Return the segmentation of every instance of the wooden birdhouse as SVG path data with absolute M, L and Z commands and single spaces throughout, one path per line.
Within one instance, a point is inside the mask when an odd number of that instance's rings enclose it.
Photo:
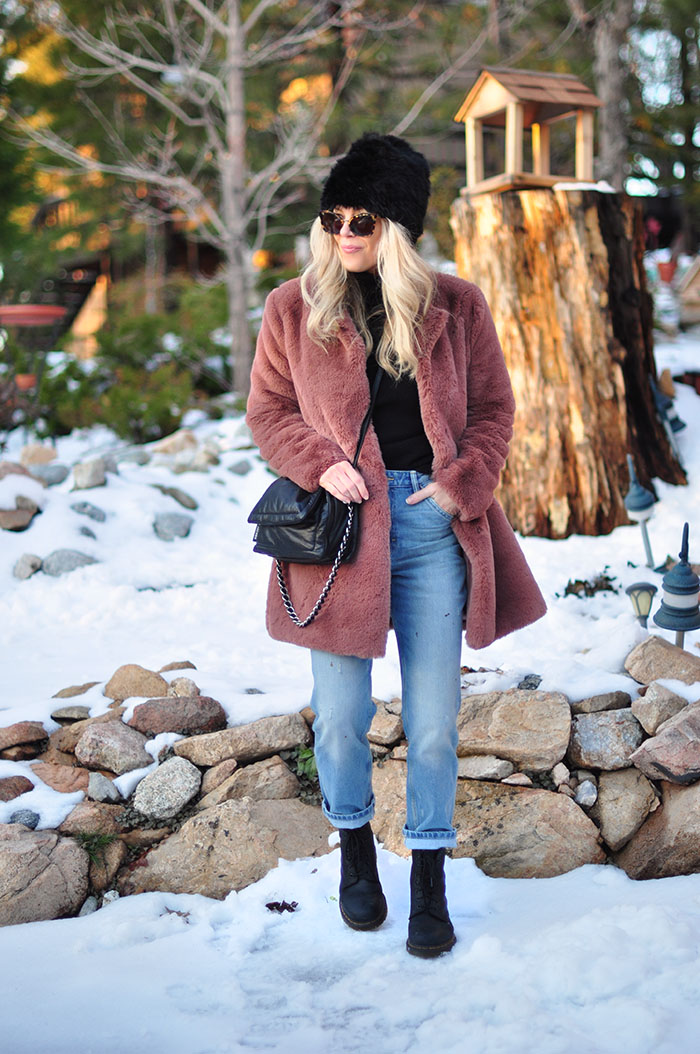
M 550 187 L 561 180 L 588 182 L 593 181 L 593 134 L 594 110 L 603 104 L 581 81 L 572 75 L 544 73 L 540 71 L 488 67 L 483 69 L 454 119 L 466 124 L 466 192 L 471 193 L 496 192 L 512 189 Z M 571 176 L 564 174 L 553 175 L 550 170 L 550 130 L 552 123 L 575 117 L 576 126 L 574 171 Z M 485 127 L 505 129 L 505 165 L 503 173 L 484 179 L 483 132 Z M 524 137 L 527 130 L 531 134 L 532 172 L 524 172 Z

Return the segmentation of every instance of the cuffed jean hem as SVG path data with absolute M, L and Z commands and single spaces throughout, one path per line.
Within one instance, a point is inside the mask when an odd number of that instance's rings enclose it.
M 457 846 L 457 835 L 455 829 L 419 832 L 411 831 L 404 827 L 402 832 L 406 848 L 410 850 L 429 850 L 443 848 L 453 848 Z
M 363 826 L 373 818 L 375 810 L 375 801 L 373 799 L 369 806 L 362 811 L 351 814 L 337 814 L 330 811 L 322 801 L 322 812 L 332 825 L 339 829 L 357 829 Z

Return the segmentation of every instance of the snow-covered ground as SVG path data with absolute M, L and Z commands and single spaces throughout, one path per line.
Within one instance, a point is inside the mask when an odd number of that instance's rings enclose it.
M 2 1054 L 60 1054 L 64 1052 L 208 1054 L 254 1049 L 310 1054 L 329 1051 L 509 1053 L 525 1046 L 542 1054 L 695 1052 L 700 1015 L 700 876 L 634 883 L 614 868 L 589 866 L 552 880 L 489 880 L 469 860 L 447 861 L 448 894 L 459 941 L 452 953 L 433 963 L 414 960 L 404 951 L 409 863 L 383 851 L 379 860 L 390 904 L 389 920 L 377 934 L 354 933 L 342 925 L 337 908 L 337 855 L 282 864 L 259 883 L 218 903 L 196 896 L 147 894 L 114 902 L 89 917 L 0 929 L 0 988 L 5 1008 L 0 1036 Z M 263 624 L 268 560 L 252 555 L 247 513 L 269 479 L 239 419 L 195 424 L 197 436 L 216 435 L 224 449 L 220 465 L 209 472 L 174 476 L 166 466 L 123 464 L 105 488 L 75 494 L 67 482 L 44 492 L 44 510 L 27 532 L 0 536 L 0 724 L 29 719 L 49 721 L 56 690 L 94 680 L 98 685 L 79 699 L 96 714 L 107 708 L 101 686 L 123 662 L 156 669 L 173 660 L 190 659 L 201 691 L 220 700 L 234 723 L 299 709 L 309 701 L 310 673 L 306 652 L 268 640 Z M 630 525 L 601 538 L 523 539 L 523 548 L 550 604 L 542 621 L 480 652 L 463 651 L 463 664 L 483 671 L 466 678 L 475 689 L 509 688 L 531 672 L 542 676 L 542 689 L 563 690 L 573 699 L 618 688 L 636 692 L 622 661 L 642 635 L 623 587 L 641 578 L 661 585 L 661 577 L 645 567 L 640 528 Z M 680 385 L 675 407 L 688 426 L 678 440 L 691 485 L 678 489 L 657 481 L 660 500 L 648 528 L 657 563 L 680 549 L 682 524 L 690 522 L 690 560 L 700 561 L 700 396 Z M 12 567 L 24 551 L 44 556 L 56 548 L 78 548 L 100 562 L 56 579 L 40 573 L 23 582 L 12 577 Z M 164 543 L 151 527 L 155 512 L 184 511 L 152 485 L 179 486 L 199 502 L 190 538 Z M 41 813 L 41 828 L 57 825 L 79 797 L 38 789 L 0 808 L 0 823 L 24 804 Z M 656 346 L 658 368 L 700 368 L 698 333 Z M 111 447 L 114 437 L 94 431 L 58 440 L 59 459 L 69 461 Z M 585 599 L 562 595 L 569 579 L 590 579 L 605 569 L 620 590 Z M 374 694 L 388 699 L 401 688 L 394 645 L 375 666 Z M 105 523 L 94 523 L 69 509 L 76 500 L 89 500 L 108 513 Z M 299 904 L 295 913 L 273 914 L 265 903 L 283 900 Z M 227 470 L 246 457 L 255 468 L 243 477 Z M 23 764 L 0 761 L 0 776 L 25 771 Z M 5 457 L 17 457 L 22 437 L 15 436 Z M 682 688 L 684 696 L 697 700 L 700 686 Z M 78 533 L 85 525 L 95 530 L 95 541 Z M 693 649 L 700 632 L 685 641 Z

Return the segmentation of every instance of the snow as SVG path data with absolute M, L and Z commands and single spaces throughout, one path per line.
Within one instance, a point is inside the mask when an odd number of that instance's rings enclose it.
M 636 883 L 611 866 L 588 866 L 547 881 L 490 879 L 469 860 L 447 860 L 448 895 L 459 942 L 450 954 L 432 962 L 415 959 L 405 953 L 409 863 L 381 849 L 380 866 L 390 908 L 388 921 L 377 933 L 355 933 L 342 924 L 337 908 L 338 854 L 281 864 L 261 881 L 219 903 L 200 896 L 148 894 L 117 900 L 86 917 L 0 929 L 0 985 L 6 1006 L 0 1048 L 18 1054 L 65 1054 L 69 1052 L 207 1054 L 256 1050 L 306 1054 L 359 1051 L 505 1054 L 520 1048 L 551 1054 L 618 1052 L 666 1054 L 696 1050 L 700 999 L 700 875 Z M 165 463 L 123 463 L 105 487 L 73 493 L 71 479 L 39 493 L 44 509 L 25 533 L 3 532 L 0 540 L 1 724 L 39 719 L 50 732 L 57 690 L 92 680 L 98 684 L 74 700 L 96 715 L 108 708 L 101 689 L 118 666 L 136 662 L 150 669 L 188 658 L 198 669 L 166 673 L 164 677 L 193 676 L 203 693 L 219 699 L 233 724 L 297 710 L 309 700 L 311 680 L 306 652 L 268 639 L 263 625 L 268 560 L 253 555 L 247 513 L 270 479 L 239 417 L 213 422 L 196 417 L 191 422 L 198 438 L 217 437 L 222 462 L 207 473 L 172 473 Z M 636 685 L 624 671 L 624 657 L 643 636 L 623 587 L 643 577 L 660 587 L 662 577 L 646 567 L 640 529 L 630 525 L 601 538 L 523 539 L 521 544 L 550 604 L 541 622 L 478 652 L 464 648 L 465 683 L 472 692 L 505 689 L 536 672 L 545 690 L 562 690 L 572 699 L 623 688 L 636 696 Z M 690 522 L 690 559 L 700 555 L 700 398 L 689 386 L 677 386 L 676 410 L 689 427 L 677 437 L 691 485 L 677 488 L 655 481 L 659 501 L 648 527 L 656 563 L 679 552 L 683 522 Z M 100 562 L 55 579 L 40 573 L 23 582 L 11 576 L 14 563 L 25 551 L 44 556 L 56 548 L 78 548 Z M 165 544 L 154 535 L 154 515 L 181 508 L 152 484 L 183 488 L 199 503 L 190 537 Z M 40 829 L 56 826 L 83 795 L 61 795 L 40 783 L 33 791 L 0 807 L 0 823 L 24 806 L 41 814 Z M 656 345 L 658 369 L 700 369 L 700 339 L 696 332 Z M 120 446 L 115 437 L 102 428 L 58 440 L 59 459 L 71 463 Z M 395 644 L 374 667 L 374 695 L 389 699 L 401 689 Z M 563 595 L 568 580 L 591 578 L 606 570 L 617 589 L 584 599 Z M 86 500 L 105 510 L 107 521 L 97 524 L 69 507 Z M 0 761 L 0 776 L 32 773 L 28 763 Z M 700 688 L 667 681 L 667 686 L 692 701 L 700 697 Z M 296 912 L 276 914 L 265 907 L 269 901 L 297 902 Z M 119 779 L 126 794 L 150 767 Z M 227 470 L 245 457 L 253 467 L 244 477 Z M 152 757 L 175 736 L 165 734 L 148 744 Z M 6 457 L 17 457 L 24 437 L 12 435 Z M 688 634 L 686 648 L 694 650 L 700 634 Z M 97 539 L 80 534 L 88 525 Z

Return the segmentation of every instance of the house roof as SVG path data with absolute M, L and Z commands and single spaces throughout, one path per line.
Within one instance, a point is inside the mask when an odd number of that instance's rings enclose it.
M 524 102 L 527 116 L 526 125 L 537 119 L 541 121 L 555 119 L 580 109 L 590 109 L 602 106 L 602 101 L 584 84 L 575 76 L 568 74 L 558 74 L 540 71 L 494 67 L 484 67 L 455 117 L 456 121 L 464 121 L 468 115 L 484 119 L 502 112 L 507 101 Z M 493 91 L 495 85 L 500 86 L 501 91 Z M 492 123 L 502 123 L 501 119 Z

